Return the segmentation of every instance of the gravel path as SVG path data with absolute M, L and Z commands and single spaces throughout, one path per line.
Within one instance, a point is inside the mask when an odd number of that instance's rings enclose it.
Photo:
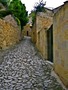
M 64 90 L 61 86 L 53 76 L 51 76 L 51 69 L 52 69 L 50 65 L 44 60 L 41 57 L 38 53 L 38 52 L 31 41 L 32 40 L 28 37 L 25 37 L 22 42 L 15 47 L 15 48 L 11 50 L 3 56 L 3 61 L 1 65 L 0 66 L 0 90 Z

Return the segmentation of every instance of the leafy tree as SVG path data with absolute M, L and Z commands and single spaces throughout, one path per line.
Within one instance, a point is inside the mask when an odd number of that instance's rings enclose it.
M 8 11 L 2 10 L 4 11 L 0 11 L 0 18 L 2 18 L 6 16 L 7 15 L 11 14 L 11 12 L 7 10 Z
M 36 12 L 33 10 L 32 10 L 29 16 L 30 17 L 32 17 L 32 25 L 33 25 L 36 19 Z
M 23 4 L 22 3 L 20 0 L 12 0 L 9 6 L 9 10 L 11 10 L 12 14 L 20 20 L 21 24 L 21 28 L 23 28 L 23 26 L 27 23 L 28 19 L 27 17 L 28 13 L 27 13 L 25 5 Z
M 0 4 L 1 3 L 6 7 L 8 7 L 9 3 L 10 5 L 10 0 L 0 0 Z
M 0 13 L 0 17 L 4 17 L 4 16 L 9 14 L 9 13 L 13 14 L 15 18 L 19 25 L 20 24 L 21 24 L 21 28 L 23 28 L 23 27 L 28 21 L 28 17 L 27 19 L 28 13 L 26 10 L 26 8 L 24 4 L 22 4 L 21 0 L 0 0 L 0 4 L 1 2 L 5 7 L 6 5 L 7 11 L 1 11 Z
M 34 11 L 39 12 L 45 12 L 45 7 L 44 7 L 46 4 L 46 2 L 42 2 L 44 1 L 42 0 L 41 1 L 40 0 L 38 4 L 37 2 L 36 5 L 34 7 Z
M 42 2 L 44 1 L 43 0 L 39 1 L 39 3 L 36 3 L 34 7 L 34 10 L 32 10 L 30 15 L 32 18 L 32 23 L 33 25 L 36 19 L 36 16 L 37 12 L 45 12 L 46 11 L 44 6 L 46 5 L 46 2 Z
M 8 7 L 10 3 L 10 0 L 0 0 L 0 3 L 2 3 L 6 9 L 7 10 L 0 10 L 0 18 L 2 18 L 6 16 L 7 15 L 11 14 L 11 11 L 8 10 Z

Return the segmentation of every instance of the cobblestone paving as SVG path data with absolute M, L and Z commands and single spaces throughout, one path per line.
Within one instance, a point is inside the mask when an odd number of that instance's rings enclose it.
M 30 38 L 27 38 L 26 36 L 26 38 L 12 50 L 5 54 L 3 57 L 4 60 L 0 66 L 0 90 L 64 90 L 61 86 L 53 76 L 51 76 L 51 68 L 49 64 L 44 60 L 41 57 L 38 53 L 38 52 L 30 40 Z

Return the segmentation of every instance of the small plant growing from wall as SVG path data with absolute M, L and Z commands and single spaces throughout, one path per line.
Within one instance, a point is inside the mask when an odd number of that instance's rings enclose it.
M 46 12 L 45 8 L 46 2 L 42 2 L 44 1 L 42 0 L 41 1 L 40 0 L 38 4 L 38 2 L 35 3 L 34 10 L 32 10 L 30 15 L 32 18 L 32 24 L 34 24 L 36 18 L 36 14 L 39 12 Z
M 45 7 L 44 7 L 46 4 L 46 2 L 42 2 L 44 1 L 42 0 L 40 1 L 38 2 L 40 3 L 36 3 L 34 7 L 35 12 L 45 12 Z

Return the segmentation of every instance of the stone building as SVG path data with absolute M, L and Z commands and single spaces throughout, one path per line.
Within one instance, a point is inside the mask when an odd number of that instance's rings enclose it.
M 60 78 L 67 87 L 68 87 L 68 59 L 67 61 L 68 57 L 68 2 L 67 0 L 64 4 L 52 10 L 50 10 L 46 8 L 46 12 L 45 13 L 41 12 L 38 12 L 36 15 L 36 19 L 34 25 L 32 27 L 32 35 L 31 33 L 32 40 L 35 44 L 38 49 L 44 58 L 47 60 L 47 59 L 53 62 L 54 64 L 54 68 L 55 72 L 59 75 Z
M 29 21 L 28 22 L 24 27 L 22 31 L 22 37 L 27 36 L 31 37 L 31 34 L 32 30 L 31 32 L 32 22 L 32 17 L 30 16 L 28 17 Z
M 36 36 L 37 36 L 36 33 L 36 21 L 32 26 L 31 38 L 33 43 L 36 44 L 37 39 Z
M 67 1 L 63 4 L 65 5 L 62 5 L 58 11 L 54 14 L 53 25 L 53 53 L 54 67 L 55 72 L 57 73 L 65 85 L 68 87 L 68 1 Z
M 22 31 L 22 34 L 23 38 L 25 36 L 31 36 L 31 31 L 30 24 L 28 22 L 24 27 Z
M 36 20 L 32 28 L 32 40 L 36 45 L 36 46 L 41 53 L 44 58 L 47 59 L 48 59 L 48 47 L 47 34 L 49 32 L 47 32 L 49 28 L 50 28 L 53 23 L 53 14 L 51 10 L 46 8 L 46 12 L 38 12 L 36 16 Z

